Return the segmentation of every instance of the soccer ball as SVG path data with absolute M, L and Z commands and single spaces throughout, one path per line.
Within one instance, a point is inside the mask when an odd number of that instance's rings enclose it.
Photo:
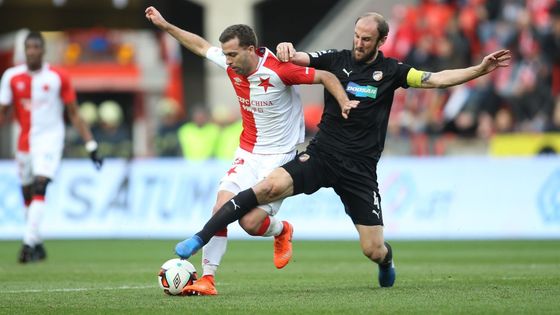
M 197 273 L 195 267 L 187 260 L 177 258 L 173 258 L 165 262 L 161 267 L 158 276 L 158 283 L 165 293 L 169 295 L 181 295 L 181 291 L 185 286 L 193 284 L 196 279 L 197 281 Z

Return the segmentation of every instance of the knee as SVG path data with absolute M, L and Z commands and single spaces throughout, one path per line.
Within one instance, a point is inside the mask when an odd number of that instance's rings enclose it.
M 285 195 L 287 188 L 282 179 L 278 177 L 270 176 L 266 178 L 255 187 L 255 192 L 260 203 L 263 204 L 272 202 L 277 200 L 281 198 Z
M 258 220 L 258 219 L 249 215 L 245 215 L 247 216 L 242 217 L 239 221 L 240 226 L 250 235 L 255 236 L 257 236 L 259 231 L 262 224 L 262 220 Z
M 367 245 L 362 247 L 362 250 L 363 254 L 371 260 L 378 263 L 382 261 L 387 253 L 387 249 L 385 247 L 383 242 L 379 243 L 371 243 Z
M 48 178 L 40 177 L 36 177 L 33 182 L 32 187 L 32 194 L 34 195 L 45 196 L 46 194 L 47 186 L 50 181 Z

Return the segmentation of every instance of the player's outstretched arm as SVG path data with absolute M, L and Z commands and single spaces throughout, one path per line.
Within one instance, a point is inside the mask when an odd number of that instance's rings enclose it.
M 297 65 L 302 66 L 308 66 L 310 62 L 309 54 L 302 52 L 297 52 L 292 43 L 288 42 L 283 42 L 278 44 L 276 49 L 277 51 L 277 56 L 281 62 L 291 62 Z
M 333 95 L 339 104 L 343 118 L 347 119 L 351 109 L 356 107 L 360 102 L 356 100 L 349 100 L 348 96 L 345 91 L 340 82 L 335 75 L 329 72 L 320 70 L 316 70 L 314 81 L 313 83 L 322 83 L 329 93 Z
M 208 50 L 211 46 L 211 44 L 203 38 L 193 33 L 181 29 L 165 20 L 158 10 L 151 6 L 145 9 L 145 14 L 146 18 L 150 21 L 156 26 L 162 30 L 168 33 L 176 39 L 186 48 L 193 53 L 202 57 L 205 57 Z
M 90 158 L 94 164 L 95 168 L 99 170 L 103 163 L 103 159 L 98 155 L 97 150 L 98 146 L 92 135 L 91 131 L 87 123 L 83 120 L 79 114 L 78 106 L 75 101 L 65 104 L 68 112 L 68 116 L 71 122 L 74 127 L 78 131 L 84 142 Z
M 467 68 L 447 70 L 434 73 L 419 71 L 411 69 L 407 78 L 409 85 L 413 87 L 426 88 L 444 88 L 461 84 L 491 72 L 500 67 L 504 67 L 508 66 L 511 59 L 511 54 L 509 50 L 499 50 L 486 56 L 479 65 L 472 66 Z

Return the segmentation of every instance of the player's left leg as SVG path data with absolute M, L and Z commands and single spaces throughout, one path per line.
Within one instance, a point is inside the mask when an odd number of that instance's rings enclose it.
M 292 246 L 291 242 L 293 233 L 293 228 L 291 224 L 286 221 L 281 221 L 275 218 L 273 215 L 276 211 L 271 211 L 270 207 L 266 204 L 267 211 L 261 208 L 255 208 L 239 220 L 240 225 L 249 235 L 267 237 L 274 236 L 274 263 L 277 268 L 280 269 L 286 266 L 289 262 L 292 256 Z
M 45 251 L 39 229 L 44 214 L 45 206 L 45 198 L 47 187 L 50 181 L 49 178 L 41 176 L 36 176 L 33 182 L 33 195 L 31 203 L 28 210 L 26 223 L 23 240 L 24 246 L 29 246 L 31 254 L 26 261 L 19 260 L 23 263 L 31 261 L 45 260 L 46 256 L 46 251 Z
M 190 295 L 217 295 L 218 292 L 215 286 L 215 275 L 223 257 L 227 249 L 227 227 L 225 229 L 218 231 L 202 249 L 202 277 L 193 284 L 184 288 L 184 292 Z M 228 190 L 239 190 L 234 186 L 230 187 L 226 184 L 222 183 L 217 195 L 217 199 L 211 214 L 213 214 L 226 202 L 234 196 L 234 193 Z
M 344 165 L 342 170 L 343 172 L 339 181 L 333 187 L 335 191 L 340 197 L 345 207 L 345 211 L 351 218 L 359 234 L 361 247 L 364 255 L 378 264 L 379 268 L 378 280 L 381 287 L 392 287 L 396 277 L 391 248 L 384 240 L 383 231 L 383 215 L 381 207 L 381 198 L 379 192 L 376 178 L 370 165 L 361 161 L 352 161 Z
M 386 242 L 384 241 L 383 232 L 383 226 L 379 225 L 373 226 L 368 226 L 356 224 L 360 239 L 360 244 L 364 255 L 379 265 L 379 271 L 378 280 L 381 287 L 389 287 L 393 286 L 396 277 L 391 246 Z
M 24 218 L 27 225 L 28 217 L 29 207 L 31 203 L 33 195 L 33 180 L 31 156 L 28 152 L 24 152 L 18 151 L 16 154 L 16 160 L 18 168 L 18 173 L 21 183 L 21 190 L 24 203 Z M 24 243 L 23 243 L 21 248 L 18 254 L 18 261 L 21 263 L 26 263 L 30 262 L 34 260 L 34 248 Z

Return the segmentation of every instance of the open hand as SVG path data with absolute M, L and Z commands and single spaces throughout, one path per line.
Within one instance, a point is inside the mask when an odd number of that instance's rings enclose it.
M 504 67 L 508 66 L 512 56 L 510 50 L 500 50 L 492 53 L 483 58 L 481 65 L 482 68 L 485 74 L 493 71 L 499 67 Z
M 349 115 L 351 109 L 355 108 L 358 106 L 359 102 L 358 100 L 349 100 L 343 104 L 341 108 L 341 113 L 344 119 L 347 119 Z

